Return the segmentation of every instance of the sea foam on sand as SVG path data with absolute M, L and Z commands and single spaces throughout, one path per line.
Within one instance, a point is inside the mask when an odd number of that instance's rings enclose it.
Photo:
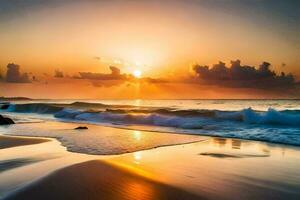
M 80 124 L 72 123 L 66 123 L 62 122 L 48 121 L 49 122 L 16 124 L 13 126 L 0 128 L 0 133 L 6 133 L 10 135 L 32 136 L 49 137 L 58 139 L 69 151 L 82 153 L 104 155 L 118 154 L 131 152 L 163 146 L 195 142 L 204 140 L 205 137 L 178 134 L 150 132 L 146 131 L 129 130 L 93 125 L 88 125 L 88 130 L 73 130 Z

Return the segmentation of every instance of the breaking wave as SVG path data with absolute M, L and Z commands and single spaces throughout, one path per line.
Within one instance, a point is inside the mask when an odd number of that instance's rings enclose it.
M 243 122 L 246 123 L 251 124 L 291 126 L 300 126 L 300 110 L 286 110 L 280 111 L 270 108 L 266 111 L 256 111 L 250 108 L 239 111 L 200 110 L 179 110 L 163 108 L 156 109 L 147 107 L 143 108 L 131 106 L 119 105 L 110 105 L 95 103 L 76 102 L 69 104 L 55 104 L 39 103 L 17 104 L 2 104 L 0 108 L 12 112 L 27 113 L 52 114 L 58 118 L 74 119 L 79 120 L 100 122 L 102 121 L 109 122 L 107 121 L 130 124 L 140 124 L 160 126 L 165 126 L 185 128 L 198 128 L 197 122 L 202 122 L 206 120 L 227 121 Z
M 10 112 L 28 113 L 49 114 L 53 115 L 55 118 L 73 121 L 83 121 L 89 123 L 107 123 L 127 126 L 132 125 L 143 125 L 153 127 L 160 127 L 184 130 L 184 132 L 189 133 L 223 136 L 226 137 L 235 137 L 245 139 L 249 139 L 262 140 L 280 143 L 300 145 L 300 110 L 286 110 L 280 111 L 270 108 L 266 111 L 257 111 L 250 108 L 237 111 L 205 110 L 179 110 L 167 108 L 141 107 L 122 105 L 109 105 L 97 103 L 76 102 L 69 104 L 33 103 L 23 104 L 0 104 L 0 109 Z
M 203 123 L 214 120 L 219 121 L 227 121 L 242 122 L 250 124 L 293 126 L 300 126 L 300 111 L 292 114 L 284 111 L 280 112 L 270 108 L 267 112 L 257 112 L 250 108 L 239 111 L 229 111 L 231 112 L 222 111 L 162 111 L 163 110 L 146 111 L 135 110 L 131 111 L 118 111 L 108 110 L 103 112 L 81 111 L 70 109 L 64 109 L 56 113 L 54 116 L 58 118 L 63 118 L 96 122 L 114 122 L 130 124 L 138 124 L 160 126 L 167 126 L 181 128 L 203 128 Z
M 64 107 L 63 106 L 55 105 L 40 103 L 30 103 L 26 104 L 15 104 L 3 105 L 2 108 L 3 110 L 3 107 L 7 107 L 7 110 L 11 112 L 30 113 L 49 114 L 53 114 L 60 111 L 64 109 Z

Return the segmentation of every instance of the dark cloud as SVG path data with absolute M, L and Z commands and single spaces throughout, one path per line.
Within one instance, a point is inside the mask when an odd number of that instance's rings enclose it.
M 126 80 L 131 76 L 126 74 L 121 74 L 120 69 L 116 67 L 112 66 L 110 66 L 111 73 L 107 74 L 103 73 L 99 73 L 85 72 L 79 72 L 80 77 L 73 77 L 76 78 L 86 79 L 97 80 Z
M 57 78 L 63 78 L 64 76 L 63 72 L 57 69 L 56 71 L 55 69 L 54 77 Z
M 101 73 L 85 72 L 81 72 L 77 73 L 80 75 L 75 75 L 71 78 L 78 79 L 85 79 L 90 80 L 93 86 L 98 87 L 110 87 L 120 85 L 126 83 L 150 83 L 154 84 L 159 83 L 164 83 L 168 82 L 167 80 L 163 79 L 157 79 L 148 77 L 140 78 L 136 78 L 131 74 L 120 73 L 122 72 L 119 68 L 112 66 L 110 66 L 110 73 Z
M 206 66 L 197 65 L 193 66 L 193 70 L 200 81 L 211 84 L 215 84 L 224 86 L 237 87 L 263 87 L 261 88 L 270 87 L 290 87 L 295 86 L 295 80 L 292 74 L 287 75 L 283 72 L 279 75 L 270 69 L 271 64 L 267 62 L 263 62 L 258 68 L 252 66 L 242 65 L 240 59 L 235 61 L 231 61 L 231 66 L 227 67 L 225 63 L 221 62 L 215 64 L 210 68 Z
M 121 74 L 121 72 L 119 68 L 112 66 L 109 67 L 111 72 L 106 74 L 107 73 L 103 73 L 83 72 L 79 72 L 79 76 L 75 75 L 72 77 L 75 79 L 84 79 L 91 80 L 91 84 L 95 87 L 110 87 L 120 85 L 126 82 L 127 81 L 132 79 L 132 75 L 125 74 Z
M 23 73 L 23 75 L 20 71 L 20 66 L 16 64 L 12 63 L 9 63 L 7 66 L 6 81 L 12 83 L 29 83 L 31 82 L 28 73 Z

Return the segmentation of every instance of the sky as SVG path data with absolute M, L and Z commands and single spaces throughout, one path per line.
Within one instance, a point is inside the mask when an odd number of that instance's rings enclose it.
M 300 0 L 168 0 L 163 1 L 153 0 L 149 1 L 143 0 L 0 0 L 0 72 L 1 76 L 0 89 L 0 96 L 26 96 L 36 98 L 299 98 L 298 92 L 300 76 Z M 261 66 L 263 62 L 270 63 L 265 72 Z M 139 71 L 142 77 L 133 77 L 134 71 Z M 234 66 L 231 62 L 240 60 L 240 64 Z M 118 68 L 118 72 L 110 70 L 110 66 Z M 203 71 L 206 65 L 213 71 Z M 219 61 L 223 61 L 226 65 L 220 65 Z M 223 78 L 218 75 L 225 74 Z

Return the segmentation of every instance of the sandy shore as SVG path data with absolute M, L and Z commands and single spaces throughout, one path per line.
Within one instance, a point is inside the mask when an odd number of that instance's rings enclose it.
M 0 135 L 0 149 L 2 149 L 14 147 L 20 146 L 29 145 L 37 144 L 49 141 L 48 139 L 40 138 L 36 138 L 20 137 L 8 136 L 4 136 Z
M 137 199 L 141 200 L 156 199 L 177 199 L 181 200 L 200 199 L 204 199 L 197 195 L 185 191 L 150 179 L 127 168 L 123 168 L 100 160 L 93 160 L 73 165 L 59 170 L 58 170 L 46 177 L 20 190 L 4 199 L 50 199 L 55 199 L 59 200 L 70 199 L 91 199 L 112 199 Z M 0 136 L 0 149 L 37 144 L 50 141 L 51 140 L 40 138 L 30 138 L 14 136 Z M 13 159 L 7 167 L 7 162 L 0 162 L 0 167 L 2 166 L 4 171 L 10 168 L 20 167 L 24 165 L 32 164 L 34 162 L 27 159 Z
M 110 156 L 91 155 L 69 152 L 56 140 L 52 139 L 0 136 L 0 199 L 81 199 L 170 199 L 185 199 L 250 200 L 254 199 L 259 200 L 272 199 L 279 200 L 283 199 L 296 200 L 300 199 L 300 174 L 299 170 L 300 160 L 300 148 L 296 147 L 259 142 L 224 138 L 210 138 L 197 142 L 186 144 L 168 146 L 118 155 Z M 153 143 L 162 138 L 166 140 L 178 135 L 163 135 L 166 133 L 157 133 L 154 140 L 150 133 L 125 130 L 92 126 L 89 131 L 75 132 L 72 128 L 75 124 L 61 123 L 43 123 L 41 129 L 35 124 L 29 125 L 26 132 L 50 129 L 55 125 L 56 130 L 50 133 L 57 134 L 64 132 L 80 141 L 89 139 L 99 138 L 104 139 L 96 145 L 104 145 L 107 149 L 109 145 L 104 143 L 112 140 L 116 142 L 109 147 L 117 147 L 117 142 L 125 138 L 133 138 L 122 144 L 143 144 L 142 148 L 148 147 L 148 142 Z M 18 130 L 22 133 L 25 125 Z M 123 134 L 122 138 L 113 139 Z M 10 129 L 5 129 L 7 134 Z
M 102 161 L 89 161 L 68 167 L 58 171 L 43 179 L 20 191 L 6 199 L 29 199 L 33 200 L 41 199 L 50 200 L 54 199 L 58 200 L 69 199 L 77 200 L 87 199 L 91 200 L 102 199 L 126 199 L 130 200 L 135 199 L 141 200 L 160 199 L 176 199 L 180 200 L 189 199 L 204 199 L 199 196 L 181 190 L 146 178 L 124 168 L 120 168 L 106 163 Z

